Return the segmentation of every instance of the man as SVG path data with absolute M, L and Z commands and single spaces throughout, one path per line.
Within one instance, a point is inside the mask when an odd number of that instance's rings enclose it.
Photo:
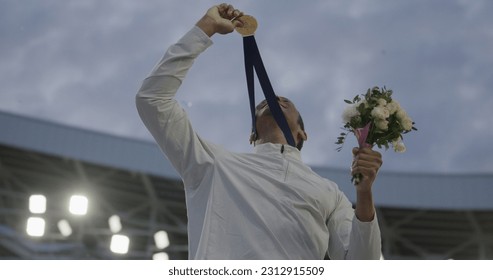
M 232 153 L 201 138 L 193 129 L 186 114 L 174 97 L 196 57 L 212 44 L 210 37 L 216 33 L 227 34 L 243 24 L 235 17 L 242 16 L 241 12 L 226 4 L 211 7 L 191 30 L 169 49 L 144 82 L 136 98 L 137 107 L 141 118 L 161 148 L 183 179 L 185 188 L 188 217 L 189 259 L 323 259 L 326 254 L 332 259 L 379 259 L 381 250 L 380 233 L 372 199 L 372 185 L 382 161 L 380 153 L 367 149 L 354 149 L 353 174 L 361 173 L 364 179 L 356 186 L 357 200 L 355 209 L 334 182 L 320 177 L 301 161 L 300 152 L 297 148 L 287 145 L 283 134 L 274 120 L 266 103 L 262 102 L 257 108 L 257 138 L 251 139 L 254 143 L 254 153 L 246 154 Z M 302 126 L 301 118 L 294 104 L 284 97 L 278 99 L 299 148 L 307 136 Z

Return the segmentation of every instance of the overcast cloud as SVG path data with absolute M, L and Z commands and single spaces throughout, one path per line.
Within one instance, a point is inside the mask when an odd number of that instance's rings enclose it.
M 493 112 L 493 1 L 483 0 L 397 1 L 393 0 L 245 1 L 230 1 L 243 11 L 256 17 L 259 23 L 256 38 L 265 64 L 276 93 L 288 97 L 294 101 L 304 118 L 309 138 L 302 153 L 305 161 L 314 166 L 349 168 L 352 148 L 357 142 L 350 137 L 341 153 L 336 151 L 335 139 L 341 131 L 341 113 L 345 106 L 343 99 L 349 99 L 373 86 L 385 86 L 394 90 L 394 96 L 414 119 L 419 131 L 405 135 L 406 153 L 384 152 L 384 170 L 411 172 L 493 172 Z M 138 1 L 132 0 L 105 1 L 51 0 L 0 0 L 0 110 L 122 136 L 148 140 L 152 140 L 139 118 L 134 105 L 134 97 L 142 81 L 169 46 L 186 33 L 215 1 L 167 0 Z M 205 138 L 235 151 L 248 152 L 251 148 L 248 143 L 250 120 L 244 72 L 241 35 L 234 33 L 226 36 L 214 35 L 214 45 L 199 57 L 176 97 L 187 109 L 197 131 Z

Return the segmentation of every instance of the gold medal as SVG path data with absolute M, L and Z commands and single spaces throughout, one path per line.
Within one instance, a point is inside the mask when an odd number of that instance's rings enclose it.
M 254 34 L 256 30 L 258 25 L 256 19 L 252 16 L 248 15 L 244 15 L 240 17 L 235 19 L 240 21 L 244 24 L 243 25 L 242 27 L 236 27 L 235 30 L 239 33 L 244 36 L 250 36 Z

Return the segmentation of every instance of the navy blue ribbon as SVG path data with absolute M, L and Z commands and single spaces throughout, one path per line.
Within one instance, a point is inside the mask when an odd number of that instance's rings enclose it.
M 275 94 L 269 79 L 257 46 L 256 41 L 253 35 L 243 37 L 244 56 L 247 86 L 249 95 L 250 107 L 252 119 L 252 133 L 254 133 L 255 141 L 257 136 L 256 124 L 255 105 L 254 76 L 254 68 L 258 78 L 266 100 L 270 110 L 276 122 L 282 131 L 288 144 L 295 147 L 295 142 L 292 134 L 283 112 L 279 105 L 277 96 Z

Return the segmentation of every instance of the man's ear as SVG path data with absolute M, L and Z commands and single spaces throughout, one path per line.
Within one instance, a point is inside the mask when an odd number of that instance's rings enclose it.
M 308 137 L 306 132 L 305 131 L 301 131 L 303 132 L 303 138 L 304 136 L 303 140 L 306 141 L 308 140 Z
M 297 144 L 296 146 L 300 152 L 303 146 L 305 140 L 306 141 L 308 139 L 307 134 L 306 132 L 300 129 L 297 135 Z
M 297 136 L 297 140 L 300 141 L 307 141 L 308 137 L 306 132 L 305 131 L 300 129 L 298 132 Z

